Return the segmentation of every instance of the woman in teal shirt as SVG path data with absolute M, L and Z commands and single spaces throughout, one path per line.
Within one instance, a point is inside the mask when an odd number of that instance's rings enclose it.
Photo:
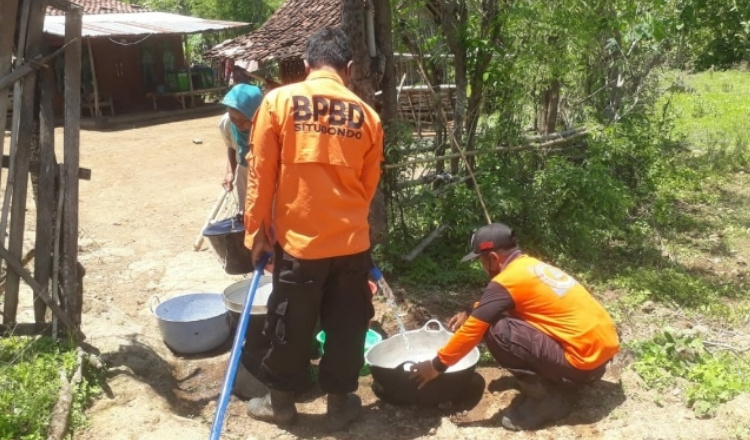
M 227 112 L 219 122 L 219 128 L 227 148 L 227 168 L 225 177 L 222 184 L 227 191 L 231 191 L 236 185 L 238 194 L 240 212 L 244 212 L 247 182 L 247 165 L 245 158 L 249 148 L 249 136 L 254 115 L 262 100 L 263 96 L 261 89 L 255 85 L 245 84 L 237 84 L 223 97 L 222 104 L 227 105 Z

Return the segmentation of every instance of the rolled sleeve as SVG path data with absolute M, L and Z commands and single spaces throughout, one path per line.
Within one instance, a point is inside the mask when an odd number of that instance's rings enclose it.
M 489 327 L 489 323 L 480 320 L 472 316 L 467 319 L 467 320 L 451 338 L 446 345 L 439 350 L 436 359 L 441 364 L 447 368 L 457 363 L 482 341 L 484 335 Z

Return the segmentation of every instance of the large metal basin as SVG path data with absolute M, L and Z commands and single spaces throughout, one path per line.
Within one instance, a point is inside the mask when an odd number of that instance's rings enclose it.
M 437 378 L 418 390 L 415 382 L 409 378 L 411 366 L 415 363 L 431 359 L 436 355 L 437 351 L 445 345 L 453 334 L 445 329 L 438 320 L 430 320 L 422 328 L 395 335 L 373 346 L 365 355 L 365 361 L 369 363 L 373 378 L 387 399 L 397 403 L 433 406 L 443 402 L 455 399 L 467 390 L 480 355 L 479 350 L 475 347 L 459 362 Z
M 230 333 L 229 317 L 221 295 L 214 293 L 194 293 L 175 297 L 158 304 L 158 297 L 153 297 L 158 305 L 151 305 L 152 312 L 156 316 L 161 334 L 166 345 L 174 351 L 183 354 L 194 354 L 210 351 L 222 345 L 227 339 Z

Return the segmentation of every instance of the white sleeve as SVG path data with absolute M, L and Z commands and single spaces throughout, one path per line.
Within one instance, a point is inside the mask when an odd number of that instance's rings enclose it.
M 228 113 L 225 113 L 220 120 L 218 125 L 220 133 L 225 144 L 227 148 L 237 150 L 233 137 L 231 129 L 231 121 Z

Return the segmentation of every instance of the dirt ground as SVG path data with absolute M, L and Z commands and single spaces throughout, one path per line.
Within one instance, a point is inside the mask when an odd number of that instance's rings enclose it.
M 215 352 L 199 356 L 177 356 L 163 344 L 156 319 L 148 307 L 153 295 L 162 300 L 190 292 L 219 292 L 242 277 L 226 275 L 208 243 L 195 252 L 192 245 L 220 189 L 226 155 L 216 127 L 217 116 L 114 132 L 81 132 L 81 166 L 93 169 L 92 180 L 80 182 L 80 261 L 86 267 L 83 327 L 88 343 L 98 350 L 108 369 L 108 388 L 89 410 L 90 426 L 73 438 L 87 439 L 138 440 L 144 439 L 177 440 L 207 439 L 228 357 L 229 342 Z M 362 377 L 359 392 L 364 404 L 363 417 L 346 432 L 329 435 L 323 425 L 324 400 L 316 389 L 301 397 L 298 408 L 302 414 L 297 425 L 283 429 L 247 418 L 242 401 L 232 396 L 222 438 L 247 440 L 277 438 L 448 439 L 510 438 L 525 439 L 734 439 L 737 426 L 747 423 L 750 396 L 744 395 L 723 406 L 715 418 L 699 419 L 681 403 L 679 394 L 658 396 L 644 388 L 636 375 L 626 368 L 621 375 L 610 374 L 603 381 L 586 389 L 575 403 L 572 414 L 559 424 L 536 432 L 509 433 L 499 426 L 499 417 L 517 393 L 512 379 L 493 366 L 479 367 L 468 403 L 431 409 L 395 406 L 378 400 L 371 388 L 371 377 Z

